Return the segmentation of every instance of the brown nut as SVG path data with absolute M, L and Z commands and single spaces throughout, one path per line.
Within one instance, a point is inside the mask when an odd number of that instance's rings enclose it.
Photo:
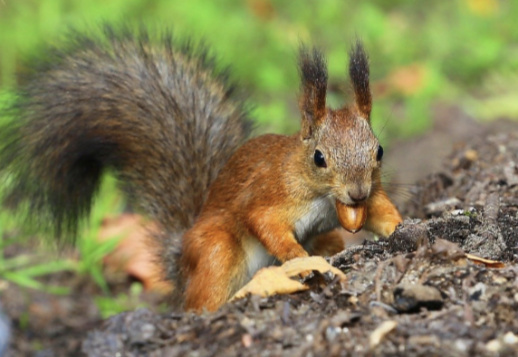
M 365 204 L 353 205 L 346 205 L 341 202 L 337 200 L 336 203 L 336 208 L 339 221 L 343 228 L 352 233 L 355 233 L 361 230 L 366 221 L 367 217 L 367 210 Z

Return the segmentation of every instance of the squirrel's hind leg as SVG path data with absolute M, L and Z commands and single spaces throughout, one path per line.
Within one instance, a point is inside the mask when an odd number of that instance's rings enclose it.
M 229 299 L 244 283 L 245 277 L 243 273 L 246 271 L 244 255 L 238 242 L 231 233 L 211 222 L 198 223 L 189 230 L 183 237 L 182 257 L 180 261 L 185 283 L 184 302 L 185 310 L 200 312 L 204 310 L 215 311 Z

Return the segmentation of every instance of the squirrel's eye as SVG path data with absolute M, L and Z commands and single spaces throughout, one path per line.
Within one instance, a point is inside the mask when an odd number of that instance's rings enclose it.
M 314 161 L 317 167 L 325 168 L 327 165 L 323 154 L 319 150 L 315 150 L 314 157 Z
M 383 147 L 380 145 L 379 144 L 376 158 L 377 161 L 381 161 L 381 160 L 383 156 Z

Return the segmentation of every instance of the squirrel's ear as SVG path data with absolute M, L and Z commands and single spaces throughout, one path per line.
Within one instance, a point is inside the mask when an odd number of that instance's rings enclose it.
M 355 95 L 355 104 L 360 114 L 369 120 L 372 106 L 372 101 L 369 83 L 369 69 L 368 58 L 361 42 L 358 40 L 352 48 L 350 52 L 349 69 L 349 74 L 353 87 Z
M 326 93 L 328 74 L 325 60 L 322 54 L 316 48 L 310 51 L 305 47 L 301 45 L 299 53 L 299 67 L 301 79 L 302 93 L 299 104 L 302 116 L 301 131 L 302 138 L 305 139 L 312 137 L 313 133 L 321 124 L 325 118 L 326 114 Z

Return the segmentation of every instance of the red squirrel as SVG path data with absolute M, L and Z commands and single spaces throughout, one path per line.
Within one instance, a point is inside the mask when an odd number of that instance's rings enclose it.
M 341 226 L 353 232 L 364 228 L 382 237 L 389 237 L 403 219 L 382 188 L 380 174 L 383 150 L 370 125 L 371 104 L 368 58 L 360 42 L 355 43 L 350 53 L 349 74 L 354 92 L 354 102 L 340 109 L 326 108 L 327 67 L 320 51 L 302 48 L 299 55 L 301 131 L 293 135 L 265 135 L 247 140 L 251 127 L 244 98 L 227 76 L 228 71 L 218 71 L 207 50 L 188 42 L 179 44 L 167 35 L 157 39 L 143 31 L 116 30 L 106 27 L 102 35 L 72 34 L 69 41 L 47 52 L 48 56 L 33 63 L 9 108 L 9 115 L 14 119 L 1 129 L 0 171 L 6 187 L 4 201 L 12 207 L 25 203 L 31 217 L 52 229 L 58 239 L 75 238 L 80 221 L 87 218 L 104 171 L 111 170 L 117 177 L 123 191 L 134 205 L 161 225 L 161 233 L 154 235 L 166 279 L 173 280 L 176 300 L 185 310 L 217 310 L 262 267 L 314 254 L 317 238 L 331 247 L 337 246 L 332 230 Z

